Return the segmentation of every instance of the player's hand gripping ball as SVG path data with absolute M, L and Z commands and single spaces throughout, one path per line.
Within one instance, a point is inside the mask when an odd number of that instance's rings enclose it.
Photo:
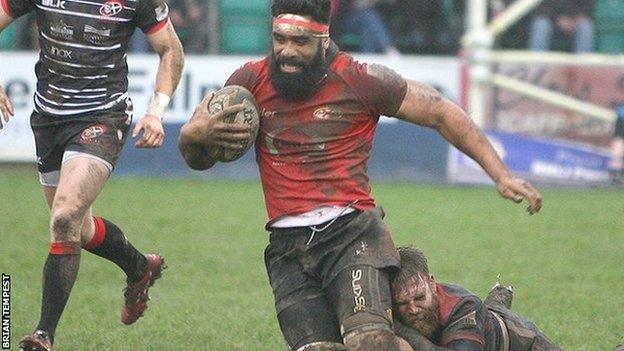
M 245 106 L 243 110 L 229 115 L 224 119 L 224 123 L 243 124 L 249 126 L 250 136 L 247 140 L 241 142 L 241 149 L 234 149 L 223 147 L 214 147 L 210 149 L 210 157 L 215 160 L 222 162 L 231 162 L 243 156 L 253 144 L 256 138 L 259 127 L 260 114 L 253 95 L 245 88 L 241 86 L 234 85 L 227 86 L 219 90 L 215 93 L 208 106 L 209 113 L 213 115 L 221 111 L 229 106 L 241 104 Z

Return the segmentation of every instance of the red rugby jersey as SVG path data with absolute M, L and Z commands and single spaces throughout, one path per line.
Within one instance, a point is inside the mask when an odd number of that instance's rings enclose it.
M 307 100 L 295 102 L 282 99 L 269 80 L 270 58 L 245 64 L 230 77 L 225 85 L 243 85 L 253 94 L 262 113 L 259 133 L 255 143 L 256 153 L 270 224 L 279 217 L 304 213 L 321 206 L 346 205 L 356 201 L 355 207 L 363 210 L 375 207 L 367 172 L 367 165 L 378 120 L 380 115 L 395 115 L 407 92 L 407 82 L 393 71 L 380 65 L 359 63 L 332 44 L 327 55 L 329 66 L 328 74 L 314 95 Z

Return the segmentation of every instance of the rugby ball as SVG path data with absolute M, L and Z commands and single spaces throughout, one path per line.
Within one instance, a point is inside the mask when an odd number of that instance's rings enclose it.
M 208 106 L 209 113 L 213 115 L 232 105 L 242 104 L 246 107 L 237 113 L 231 114 L 224 119 L 225 123 L 240 124 L 248 125 L 250 132 L 250 139 L 241 142 L 243 149 L 237 150 L 221 147 L 212 147 L 210 150 L 210 157 L 214 160 L 222 162 L 230 162 L 240 158 L 250 149 L 256 138 L 259 129 L 260 113 L 253 96 L 247 89 L 241 86 L 234 85 L 227 86 L 219 90 L 215 93 Z

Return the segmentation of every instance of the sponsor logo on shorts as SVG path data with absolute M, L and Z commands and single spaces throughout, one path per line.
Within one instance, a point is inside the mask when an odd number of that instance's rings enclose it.
M 363 290 L 360 281 L 362 279 L 363 273 L 361 269 L 352 270 L 352 289 L 354 296 L 355 307 L 354 307 L 353 311 L 357 313 L 358 312 L 366 310 L 366 300 L 363 294 Z
M 95 125 L 85 129 L 81 134 L 80 139 L 82 142 L 89 143 L 94 143 L 101 136 L 106 133 L 107 129 L 107 127 L 103 125 Z
M 73 27 L 68 25 L 61 20 L 61 21 L 57 23 L 50 26 L 50 30 L 51 32 L 55 37 L 67 40 L 71 40 L 73 37 L 74 32 Z
M 107 17 L 111 17 L 115 16 L 120 13 L 123 9 L 124 5 L 123 1 L 117 0 L 109 0 L 100 7 L 100 11 L 99 11 L 101 15 Z

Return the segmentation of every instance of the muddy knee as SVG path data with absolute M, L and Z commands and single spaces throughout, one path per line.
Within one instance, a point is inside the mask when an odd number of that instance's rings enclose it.
M 328 342 L 316 342 L 305 345 L 295 351 L 347 351 L 346 347 L 342 343 Z
M 405 351 L 412 350 L 406 342 L 398 337 L 393 333 L 387 330 L 383 330 L 371 330 L 370 331 L 353 333 L 345 336 L 345 345 L 348 351 Z
M 82 224 L 82 214 L 75 211 L 61 209 L 59 210 L 55 210 L 52 215 L 50 221 L 50 228 L 53 242 L 67 241 L 78 242 L 80 241 Z

